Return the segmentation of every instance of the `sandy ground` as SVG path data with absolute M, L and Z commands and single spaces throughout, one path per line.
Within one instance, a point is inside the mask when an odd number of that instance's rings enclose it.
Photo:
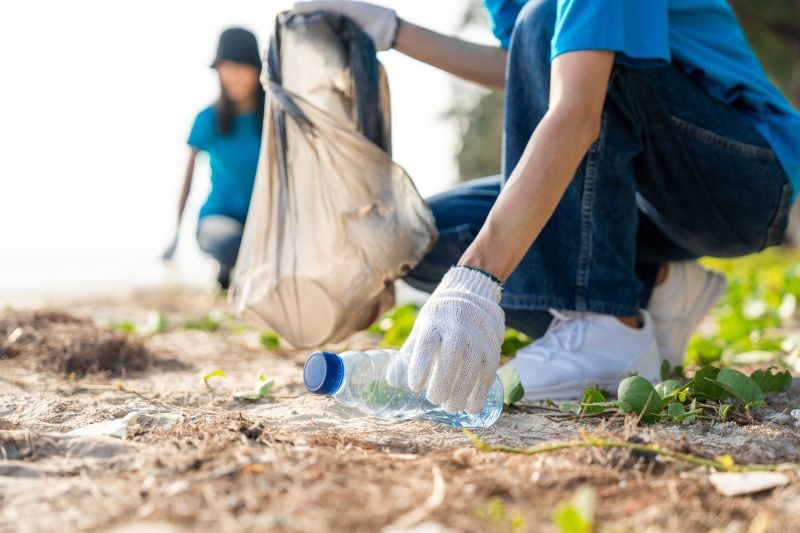
M 553 531 L 552 510 L 584 484 L 595 488 L 600 531 L 800 531 L 800 473 L 787 468 L 790 484 L 756 496 L 723 497 L 712 488 L 706 468 L 612 450 L 585 449 L 530 456 L 478 451 L 460 431 L 413 422 L 392 422 L 356 416 L 328 399 L 304 394 L 300 372 L 306 354 L 289 350 L 269 351 L 258 343 L 258 332 L 224 328 L 213 333 L 183 328 L 184 321 L 226 311 L 223 302 L 207 294 L 166 288 L 60 306 L 67 314 L 6 312 L 0 316 L 0 335 L 13 335 L 24 350 L 0 349 L 0 531 L 109 530 L 113 531 L 254 530 L 303 531 Z M 634 437 L 705 457 L 730 453 L 738 463 L 800 463 L 800 429 L 786 416 L 772 422 L 740 426 L 732 424 L 635 428 L 630 420 L 553 421 L 541 413 L 512 410 L 502 415 L 496 427 L 478 433 L 488 443 L 522 446 L 578 438 L 583 432 L 620 439 Z M 135 412 L 138 416 L 128 438 L 72 435 L 67 432 L 98 422 L 120 419 Z M 143 331 L 154 310 L 163 312 L 168 324 L 164 332 L 146 336 L 112 334 L 104 327 L 127 320 Z M 260 372 L 277 383 L 268 398 L 250 404 L 234 398 L 232 392 L 250 388 Z M 772 398 L 765 414 L 800 408 L 800 382 L 788 393 Z M 376 340 L 362 333 L 331 349 L 372 347 Z M 205 386 L 199 377 L 212 368 L 222 368 L 228 376 Z

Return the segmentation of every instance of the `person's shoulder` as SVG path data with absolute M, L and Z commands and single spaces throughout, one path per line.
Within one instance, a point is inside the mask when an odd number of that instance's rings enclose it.
M 196 118 L 196 122 L 213 124 L 216 116 L 215 106 L 216 105 L 212 104 L 202 109 L 197 115 Z
M 216 136 L 216 122 L 214 106 L 212 105 L 205 108 L 198 113 L 192 126 L 188 140 L 188 144 L 200 150 L 208 150 Z

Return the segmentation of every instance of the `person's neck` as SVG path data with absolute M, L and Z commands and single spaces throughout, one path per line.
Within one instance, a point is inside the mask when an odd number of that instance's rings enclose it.
M 238 102 L 234 102 L 234 106 L 237 114 L 243 114 L 251 112 L 255 110 L 256 104 L 256 99 L 253 97 L 249 98 L 249 99 Z

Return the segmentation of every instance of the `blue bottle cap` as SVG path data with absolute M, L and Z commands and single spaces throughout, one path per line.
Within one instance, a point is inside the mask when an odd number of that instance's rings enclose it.
M 304 366 L 303 375 L 305 386 L 309 392 L 322 395 L 333 395 L 340 387 L 342 383 L 344 375 L 344 364 L 340 356 L 334 353 L 328 352 L 314 352 L 308 358 Z

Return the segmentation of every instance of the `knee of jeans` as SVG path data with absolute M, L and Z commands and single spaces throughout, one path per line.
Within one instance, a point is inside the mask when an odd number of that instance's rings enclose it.
M 241 242 L 241 234 L 231 233 L 222 233 L 199 231 L 197 238 L 198 244 L 201 249 L 223 265 L 232 266 L 236 263 L 238 253 Z
M 515 46 L 527 48 L 532 45 L 543 51 L 546 51 L 548 60 L 550 53 L 550 43 L 554 33 L 558 0 L 530 0 L 522 8 L 516 20 L 510 43 L 510 50 L 513 54 Z

